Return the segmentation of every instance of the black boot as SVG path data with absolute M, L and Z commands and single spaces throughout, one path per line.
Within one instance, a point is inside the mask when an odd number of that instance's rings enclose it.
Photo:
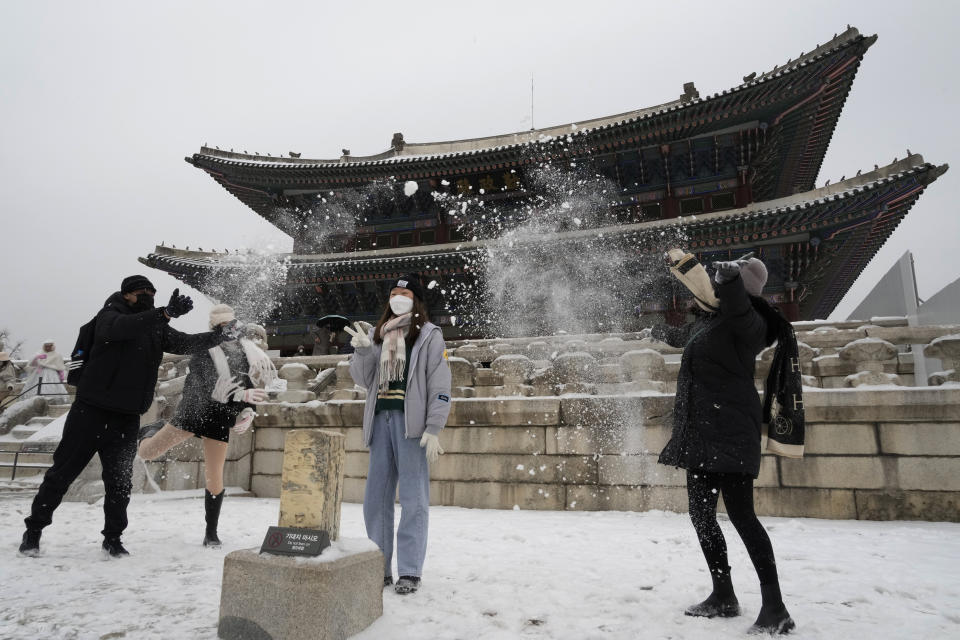
M 114 537 L 105 537 L 102 546 L 102 550 L 106 553 L 115 558 L 118 558 L 131 555 L 129 553 L 122 544 L 119 536 Z
M 686 609 L 685 615 L 711 618 L 716 617 L 734 617 L 740 615 L 740 608 L 733 587 L 729 566 L 723 572 L 711 571 L 711 576 L 713 583 L 713 591 L 707 599 Z
M 151 437 L 161 430 L 165 423 L 162 419 L 161 421 L 150 423 L 141 427 L 138 432 L 138 446 L 143 440 Z
M 206 530 L 202 546 L 209 547 L 219 548 L 222 543 L 218 537 L 217 530 L 219 517 L 225 491 L 224 489 L 218 495 L 213 495 L 207 490 L 205 493 L 205 508 Z
M 748 634 L 787 634 L 796 627 L 783 602 L 778 581 L 767 585 L 761 585 L 762 603 L 761 610 L 755 624 L 748 629 Z
M 21 544 L 19 548 L 19 554 L 29 557 L 39 557 L 39 543 L 41 535 L 41 530 L 35 529 L 27 529 L 23 535 Z

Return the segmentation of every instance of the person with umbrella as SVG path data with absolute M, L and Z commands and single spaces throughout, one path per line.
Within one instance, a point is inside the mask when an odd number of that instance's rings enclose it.
M 312 351 L 312 355 L 327 355 L 337 353 L 337 338 L 338 332 L 342 331 L 349 321 L 346 317 L 339 315 L 328 315 L 319 319 L 316 324 L 317 328 L 313 331 L 314 335 L 314 343 Z

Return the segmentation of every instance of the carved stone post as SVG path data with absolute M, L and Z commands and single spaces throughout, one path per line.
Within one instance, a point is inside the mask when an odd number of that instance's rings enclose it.
M 339 433 L 317 429 L 295 429 L 286 434 L 282 472 L 279 526 L 315 529 L 327 531 L 331 540 L 337 540 L 339 532 L 345 457 L 345 436 Z

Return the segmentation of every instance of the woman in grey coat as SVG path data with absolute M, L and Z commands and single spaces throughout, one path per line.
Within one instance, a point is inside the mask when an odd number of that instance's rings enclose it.
M 437 436 L 446 424 L 450 408 L 451 376 L 441 329 L 429 321 L 423 287 L 416 273 L 398 278 L 391 290 L 388 303 L 376 327 L 366 331 L 359 322 L 354 329 L 346 328 L 355 350 L 350 363 L 351 377 L 367 389 L 363 426 L 364 443 L 371 449 L 364 499 L 364 520 L 369 538 L 378 545 L 385 557 L 384 586 L 392 584 L 392 563 L 394 528 L 394 497 L 399 489 L 401 516 L 397 534 L 397 564 L 399 577 L 394 590 L 399 594 L 414 593 L 419 587 L 426 550 L 429 514 L 429 463 L 434 463 L 443 452 Z

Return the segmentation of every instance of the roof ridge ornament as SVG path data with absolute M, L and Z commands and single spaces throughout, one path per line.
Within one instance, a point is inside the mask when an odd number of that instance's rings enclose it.
M 700 95 L 698 90 L 695 87 L 695 83 L 691 81 L 683 84 L 683 94 L 681 94 L 680 99 L 681 103 L 684 104 L 688 103 L 695 99 L 699 99 Z

